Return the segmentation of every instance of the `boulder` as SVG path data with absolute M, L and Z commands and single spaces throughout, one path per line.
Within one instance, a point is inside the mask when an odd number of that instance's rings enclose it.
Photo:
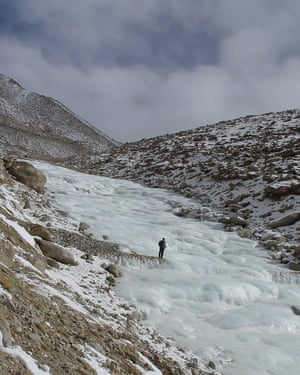
M 115 278 L 111 275 L 107 276 L 106 280 L 110 286 L 116 286 L 116 282 Z
M 291 308 L 294 314 L 296 315 L 300 315 L 300 308 L 297 307 L 292 305 Z
M 39 246 L 41 250 L 46 257 L 51 258 L 61 263 L 71 265 L 78 265 L 73 256 L 68 250 L 61 246 L 57 244 L 41 239 L 37 238 L 35 240 Z
M 181 217 L 185 217 L 187 213 L 185 209 L 182 207 L 178 207 L 176 208 L 175 208 L 173 212 L 175 216 Z
M 233 216 L 227 217 L 229 216 L 225 216 L 221 218 L 220 217 L 219 222 L 220 222 L 226 225 L 238 225 L 243 227 L 247 226 L 247 221 L 241 217 L 239 216 Z
M 300 218 L 300 212 L 294 212 L 280 218 L 280 219 L 273 221 L 268 224 L 269 228 L 274 229 L 282 226 L 286 226 L 291 225 L 298 221 Z
M 112 264 L 106 265 L 104 265 L 103 268 L 110 273 L 115 277 L 122 277 L 123 275 L 123 271 L 122 269 L 119 265 L 111 263 Z
M 37 236 L 47 241 L 52 241 L 52 237 L 50 231 L 45 227 L 39 224 L 38 224 L 29 223 L 25 225 L 26 230 L 33 236 Z
M 284 242 L 282 242 L 280 238 L 278 239 L 273 239 L 265 240 L 261 241 L 261 242 L 265 248 L 273 251 L 277 251 L 283 248 L 284 246 Z
M 14 176 L 16 179 L 18 181 L 33 189 L 39 193 L 43 193 L 46 181 L 46 176 L 40 171 L 28 162 L 23 161 L 11 160 L 5 160 L 5 166 L 10 175 Z
M 280 198 L 280 197 L 292 194 L 299 194 L 300 189 L 300 185 L 298 181 L 296 180 L 293 180 L 289 181 L 284 181 L 276 183 L 270 185 L 265 188 L 265 193 L 266 197 L 273 198 Z
M 254 235 L 254 231 L 253 229 L 249 229 L 241 228 L 236 232 L 238 233 L 240 237 L 250 239 L 252 239 Z

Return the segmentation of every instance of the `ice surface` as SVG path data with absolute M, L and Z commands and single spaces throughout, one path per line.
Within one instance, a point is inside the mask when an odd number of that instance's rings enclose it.
M 165 335 L 172 336 L 180 343 L 189 347 L 201 356 L 223 365 L 224 374 L 242 375 L 298 374 L 300 365 L 299 348 L 300 318 L 292 313 L 290 305 L 300 306 L 300 293 L 297 277 L 292 284 L 289 271 L 271 262 L 266 251 L 257 247 L 255 242 L 240 238 L 236 234 L 224 232 L 219 224 L 201 222 L 191 219 L 177 217 L 173 213 L 176 203 L 191 207 L 195 202 L 163 190 L 146 188 L 131 182 L 84 174 L 40 163 L 33 163 L 47 175 L 49 191 L 53 193 L 61 209 L 66 211 L 79 222 L 89 223 L 96 237 L 108 236 L 110 240 L 120 243 L 124 251 L 133 251 L 149 255 L 158 255 L 158 239 L 165 237 L 168 243 L 164 262 L 156 267 L 128 266 L 126 274 L 117 288 L 118 294 L 147 311 L 149 323 Z M 282 277 L 275 277 L 279 270 Z

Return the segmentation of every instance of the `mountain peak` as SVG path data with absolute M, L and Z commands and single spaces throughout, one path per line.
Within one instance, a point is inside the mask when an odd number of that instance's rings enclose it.
M 0 141 L 0 152 L 16 154 L 19 156 L 37 157 L 49 160 L 57 160 L 71 157 L 82 154 L 90 154 L 96 151 L 104 151 L 112 147 L 115 147 L 118 143 L 86 121 L 82 119 L 61 103 L 55 99 L 26 90 L 16 81 L 0 73 L 0 127 L 4 135 Z

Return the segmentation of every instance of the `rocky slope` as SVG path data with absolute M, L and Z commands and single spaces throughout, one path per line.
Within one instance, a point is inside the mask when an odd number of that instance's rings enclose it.
M 80 167 L 92 173 L 132 180 L 149 186 L 170 189 L 199 201 L 199 212 L 190 212 L 185 208 L 178 208 L 178 215 L 193 215 L 202 220 L 215 220 L 223 222 L 226 230 L 237 230 L 241 236 L 257 239 L 266 247 L 274 251 L 273 257 L 284 263 L 289 263 L 291 268 L 300 269 L 295 263 L 299 261 L 300 207 L 299 195 L 300 191 L 300 155 L 300 110 L 292 110 L 279 113 L 270 113 L 258 116 L 249 116 L 181 132 L 125 144 L 120 147 L 109 150 L 102 155 L 83 158 L 76 158 L 65 163 L 69 165 Z
M 177 347 L 174 342 L 161 336 L 141 322 L 144 317 L 142 312 L 116 297 L 112 288 L 123 271 L 110 261 L 122 256 L 117 245 L 106 241 L 100 241 L 85 233 L 85 226 L 69 219 L 53 205 L 46 194 L 41 194 L 23 184 L 29 183 L 34 188 L 41 185 L 41 178 L 36 186 L 32 178 L 19 183 L 10 175 L 5 167 L 8 163 L 0 160 L 0 374 L 17 374 L 52 375 L 80 374 L 85 375 L 98 374 L 151 375 L 202 375 L 217 374 L 212 368 L 206 368 L 197 357 L 187 350 Z M 130 256 L 145 263 L 141 256 L 127 254 L 126 262 L 130 261 Z M 158 262 L 157 258 L 149 258 L 147 262 Z M 32 168 L 29 175 L 34 176 L 36 172 Z M 24 164 L 19 164 L 19 169 L 24 168 Z
M 22 157 L 26 156 L 39 159 L 41 156 L 45 159 L 50 160 L 57 160 L 61 158 L 97 151 L 102 151 L 119 144 L 82 119 L 77 116 L 61 103 L 54 99 L 35 93 L 26 90 L 13 80 L 1 74 L 0 75 L 0 130 L 1 134 L 0 145 L 0 152 L 7 154 L 17 155 Z

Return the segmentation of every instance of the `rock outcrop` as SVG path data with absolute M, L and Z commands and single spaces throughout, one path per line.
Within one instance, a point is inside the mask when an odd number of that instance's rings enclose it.
M 40 171 L 31 164 L 25 161 L 20 161 L 12 159 L 4 159 L 4 165 L 9 174 L 13 176 L 20 182 L 40 193 L 43 193 L 45 190 L 46 176 Z
M 55 260 L 61 263 L 76 266 L 74 265 L 78 265 L 78 264 L 75 260 L 73 255 L 66 249 L 59 245 L 39 238 L 34 239 L 39 246 L 43 254 L 47 257 Z

